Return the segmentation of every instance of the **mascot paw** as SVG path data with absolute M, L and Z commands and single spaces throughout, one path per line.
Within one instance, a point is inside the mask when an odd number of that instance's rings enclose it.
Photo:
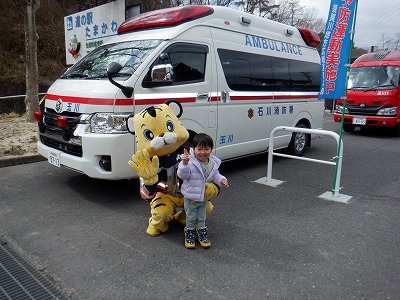
M 158 229 L 153 226 L 148 226 L 147 230 L 146 231 L 148 235 L 152 236 L 156 236 L 162 233 L 161 230 Z
M 156 236 L 168 230 L 169 226 L 168 223 L 159 223 L 156 225 L 152 225 L 153 220 L 150 217 L 149 221 L 149 225 L 146 231 L 148 235 L 152 236 Z
M 210 200 L 218 195 L 220 191 L 219 187 L 215 184 L 210 182 L 206 182 L 205 189 L 204 199 L 207 201 L 208 200 Z
M 159 159 L 156 155 L 150 158 L 149 154 L 148 149 L 141 150 L 143 151 L 138 150 L 132 157 L 128 162 L 129 166 L 136 171 L 139 177 L 143 178 L 143 182 L 147 185 L 152 185 L 158 182 Z

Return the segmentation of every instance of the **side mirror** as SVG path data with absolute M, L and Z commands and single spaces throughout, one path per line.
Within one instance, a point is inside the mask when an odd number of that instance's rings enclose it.
M 107 70 L 107 75 L 109 75 L 113 76 L 117 74 L 122 68 L 122 64 L 121 66 L 120 64 L 116 62 L 112 62 L 108 65 Z
M 151 78 L 153 82 L 157 82 L 172 83 L 173 79 L 173 68 L 171 64 L 159 64 L 161 65 L 156 65 L 152 68 L 151 73 Z
M 166 53 L 161 53 L 159 57 L 159 63 L 153 66 L 150 72 L 150 78 L 149 78 L 145 81 L 143 83 L 145 87 L 158 87 L 172 85 L 173 83 L 173 68 L 170 62 L 169 61 L 169 55 Z
M 121 90 L 126 97 L 128 98 L 132 97 L 133 92 L 133 88 L 132 87 L 124 86 L 116 82 L 112 77 L 116 75 L 123 67 L 119 63 L 115 62 L 112 62 L 108 65 L 107 70 L 107 76 L 110 82 L 114 85 L 121 89 Z

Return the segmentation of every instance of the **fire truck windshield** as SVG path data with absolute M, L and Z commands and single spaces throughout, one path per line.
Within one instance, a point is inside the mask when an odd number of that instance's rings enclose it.
M 347 89 L 359 89 L 363 90 L 382 89 L 392 89 L 398 86 L 399 80 L 400 66 L 369 66 L 367 67 L 355 67 L 350 69 L 349 76 L 348 84 Z

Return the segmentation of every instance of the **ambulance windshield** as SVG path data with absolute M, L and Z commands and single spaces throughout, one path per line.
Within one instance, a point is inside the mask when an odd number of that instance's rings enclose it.
M 369 66 L 367 67 L 357 67 L 351 68 L 349 73 L 348 88 L 349 89 L 371 90 L 376 89 L 392 89 L 398 86 L 399 80 L 400 67 L 396 66 Z
M 116 76 L 125 79 L 129 78 L 146 58 L 163 40 L 143 40 L 141 41 L 131 41 L 104 45 L 97 48 L 88 54 L 64 73 L 61 77 L 63 79 L 96 79 L 107 78 L 107 67 L 112 62 L 116 62 L 123 66 Z

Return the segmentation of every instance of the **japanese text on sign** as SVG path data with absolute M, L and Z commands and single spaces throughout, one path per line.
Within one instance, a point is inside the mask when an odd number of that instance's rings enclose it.
M 356 0 L 332 0 L 328 19 L 325 30 L 321 53 L 321 80 L 320 99 L 331 99 L 340 98 L 344 93 L 347 69 L 345 65 L 348 59 L 350 47 L 350 31 L 353 21 Z

